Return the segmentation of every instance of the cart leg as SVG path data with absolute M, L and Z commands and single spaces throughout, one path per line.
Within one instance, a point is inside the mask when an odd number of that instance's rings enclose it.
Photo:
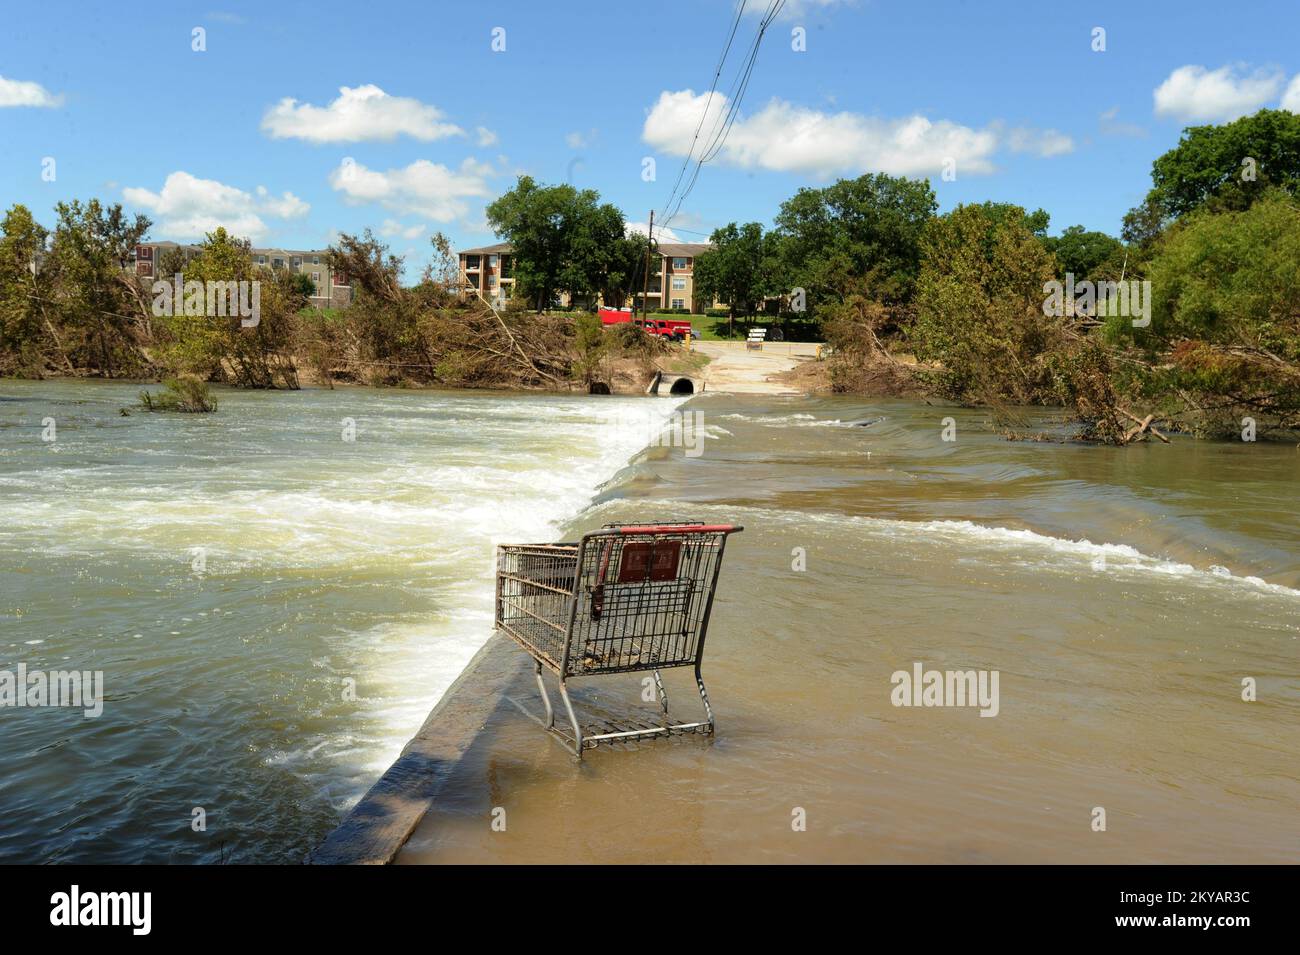
M 577 720 L 566 688 L 565 681 L 561 679 L 559 685 L 560 692 L 566 711 L 574 730 L 575 754 L 580 761 L 582 757 L 583 742 L 581 729 Z
M 669 711 L 668 702 L 666 696 L 666 692 L 661 677 L 660 670 L 653 670 L 655 683 L 657 688 L 665 725 L 667 724 Z
M 545 707 L 546 718 L 544 726 L 549 729 L 553 728 L 554 724 L 554 711 L 549 696 L 548 692 L 543 681 L 542 672 L 542 666 L 540 661 L 535 661 L 535 674 L 539 690 Z
M 706 688 L 701 675 L 699 667 L 697 665 L 695 673 L 697 684 L 709 725 L 709 734 L 713 733 L 714 729 L 714 715 L 709 702 Z

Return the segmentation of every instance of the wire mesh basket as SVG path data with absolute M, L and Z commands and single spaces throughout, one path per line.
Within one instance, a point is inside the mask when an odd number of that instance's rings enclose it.
M 608 525 L 574 543 L 502 545 L 498 548 L 495 624 L 532 655 L 545 709 L 544 726 L 557 733 L 576 755 L 603 742 L 688 731 L 712 733 L 715 724 L 700 670 L 707 627 L 727 536 L 742 530 L 740 526 L 677 523 L 648 525 Z M 656 723 L 619 724 L 609 721 L 583 729 L 575 715 L 565 684 L 571 677 L 653 670 L 663 719 Z M 667 702 L 659 670 L 693 665 L 706 719 L 702 722 L 670 723 Z M 561 698 L 573 728 L 572 737 L 556 728 L 550 698 L 542 678 L 543 667 L 558 675 Z

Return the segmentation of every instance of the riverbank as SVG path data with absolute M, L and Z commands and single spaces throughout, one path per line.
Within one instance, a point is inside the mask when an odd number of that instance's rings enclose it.
M 1298 472 L 1294 448 L 1178 440 L 1171 448 L 1006 443 L 979 412 L 894 401 L 706 395 L 686 406 L 702 413 L 712 436 L 699 457 L 662 447 L 641 453 L 564 534 L 566 540 L 608 521 L 678 518 L 744 522 L 747 530 L 728 547 L 703 670 L 719 720 L 716 740 L 677 739 L 598 750 L 578 765 L 521 712 L 540 707 L 525 656 L 503 640 L 489 647 L 491 685 L 468 672 L 448 699 L 474 706 L 473 720 L 427 725 L 418 745 L 456 754 L 439 765 L 427 812 L 395 860 L 399 862 L 914 862 L 1287 862 L 1300 850 L 1300 829 L 1290 808 L 1300 796 L 1300 688 L 1294 683 L 1294 657 L 1300 636 L 1300 517 L 1286 504 Z M 896 707 L 891 676 L 916 666 L 1000 673 L 997 714 L 983 719 L 974 707 Z M 643 706 L 635 678 L 577 681 L 574 706 L 595 715 Z M 688 712 L 694 704 L 688 673 L 667 673 L 668 699 Z M 941 440 L 945 416 L 954 417 L 958 441 Z M 1257 688 L 1254 702 L 1242 700 L 1245 677 Z M 806 830 L 790 826 L 801 811 Z

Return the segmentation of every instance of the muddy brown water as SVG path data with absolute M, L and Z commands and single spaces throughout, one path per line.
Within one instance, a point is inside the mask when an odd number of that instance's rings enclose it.
M 678 518 L 741 522 L 747 529 L 729 544 L 704 661 L 718 735 L 600 748 L 578 764 L 522 713 L 540 709 L 528 670 L 482 728 L 400 857 L 400 862 L 1295 862 L 1300 852 L 1300 514 L 1295 504 L 1300 454 L 1294 446 L 1190 441 L 1121 449 L 1001 440 L 983 414 L 906 402 L 704 395 L 685 407 L 702 412 L 709 435 L 697 456 L 687 448 L 652 448 L 623 470 L 567 536 L 608 521 Z M 997 671 L 997 716 L 969 706 L 895 706 L 893 673 L 922 669 Z M 575 703 L 589 715 L 643 709 L 638 675 L 576 681 Z M 670 701 L 683 718 L 697 712 L 689 670 L 665 673 Z M 952 416 L 956 441 L 941 440 L 946 416 Z M 1244 682 L 1253 683 L 1256 700 L 1243 700 Z

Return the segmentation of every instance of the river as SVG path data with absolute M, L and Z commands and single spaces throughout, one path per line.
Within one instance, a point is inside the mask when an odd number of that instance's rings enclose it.
M 403 854 L 402 861 L 1293 861 L 1300 847 L 1300 511 L 1294 506 L 1300 455 L 1293 446 L 1190 441 L 1116 448 L 1003 440 L 982 413 L 910 402 L 703 395 L 690 401 L 353 389 L 273 394 L 221 391 L 217 414 L 189 416 L 135 412 L 136 385 L 4 381 L 0 398 L 0 668 L 103 670 L 107 700 L 98 719 L 71 709 L 0 708 L 0 861 L 299 862 L 384 769 L 491 630 L 491 544 L 568 537 L 607 521 L 673 518 L 736 521 L 747 528 L 729 544 L 703 670 L 719 720 L 716 739 L 678 739 L 594 752 L 580 766 L 510 705 L 495 714 Z M 998 673 L 996 717 L 969 707 L 895 707 L 893 674 L 921 668 Z M 578 707 L 639 705 L 633 675 L 580 685 Z M 704 434 L 684 447 L 645 447 L 674 409 L 700 414 Z M 689 679 L 666 673 L 673 706 L 690 707 Z M 511 699 L 536 706 L 526 680 Z M 509 817 L 506 832 L 491 826 L 498 807 Z
M 0 862 L 299 862 L 388 765 L 446 687 L 491 633 L 494 540 L 549 540 L 653 434 L 651 423 L 676 404 L 626 398 L 354 389 L 264 393 L 216 389 L 221 408 L 213 415 L 148 414 L 137 409 L 140 386 L 113 382 L 0 382 L 0 671 L 102 670 L 106 701 L 98 719 L 68 708 L 0 708 Z
M 1300 456 L 1295 446 L 1191 441 L 1117 448 L 1005 440 L 984 413 L 902 401 L 705 396 L 691 402 L 711 433 L 700 454 L 659 447 L 638 456 L 572 529 L 571 536 L 604 522 L 675 518 L 741 522 L 746 530 L 729 542 L 703 668 L 718 722 L 715 739 L 676 739 L 590 753 L 579 766 L 518 711 L 540 709 L 526 672 L 486 724 L 400 857 L 402 862 L 1294 862 L 1300 850 L 1300 514 L 1295 505 Z M 899 706 L 895 675 L 920 670 L 998 675 L 994 706 Z M 635 676 L 575 682 L 578 710 L 595 717 L 652 708 Z M 688 670 L 665 673 L 670 701 L 691 719 L 697 707 Z M 1031 430 L 1064 433 L 1050 415 L 1031 415 Z

